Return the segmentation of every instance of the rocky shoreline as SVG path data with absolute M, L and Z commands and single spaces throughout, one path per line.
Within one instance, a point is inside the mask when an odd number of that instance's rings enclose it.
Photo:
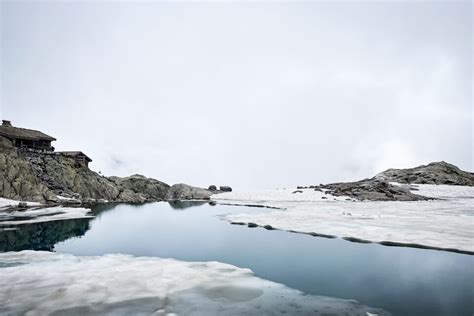
M 221 186 L 219 190 L 214 185 L 208 189 L 195 187 L 184 184 L 178 184 L 171 186 L 161 181 L 138 174 L 127 177 L 106 177 L 91 170 L 86 166 L 77 163 L 75 159 L 53 152 L 44 152 L 20 149 L 13 146 L 12 141 L 0 135 L 0 196 L 11 200 L 37 202 L 47 205 L 88 205 L 100 203 L 141 203 L 168 200 L 181 200 L 185 199 L 200 200 L 209 200 L 211 195 L 225 191 L 230 191 L 230 187 Z

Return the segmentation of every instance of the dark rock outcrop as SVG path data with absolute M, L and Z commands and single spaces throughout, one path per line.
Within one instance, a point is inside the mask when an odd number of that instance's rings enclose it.
M 385 201 L 409 201 L 428 200 L 429 198 L 411 193 L 408 187 L 391 185 L 387 182 L 373 178 L 371 179 L 365 179 L 357 182 L 337 183 L 322 185 L 320 189 L 326 189 L 325 193 L 328 193 L 335 196 L 348 196 L 360 200 Z
M 354 182 L 337 183 L 315 186 L 297 188 L 313 188 L 318 191 L 324 190 L 325 193 L 329 193 L 335 196 L 348 196 L 360 200 L 393 201 L 407 201 L 428 200 L 430 198 L 412 193 L 411 191 L 416 191 L 416 188 L 411 188 L 409 184 L 437 184 L 474 186 L 474 173 L 464 171 L 453 165 L 445 162 L 435 162 L 430 164 L 408 169 L 389 169 L 379 174 L 372 178 Z M 390 182 L 397 182 L 403 184 L 407 184 L 403 186 L 390 184 Z
M 474 186 L 474 173 L 463 171 L 456 166 L 443 161 L 441 162 L 435 162 L 417 167 L 408 169 L 389 169 L 377 175 L 375 178 L 386 181 L 410 184 L 410 183 L 417 184 L 438 184 L 453 185 Z
M 232 190 L 233 189 L 229 186 L 220 186 L 220 191 L 225 192 L 231 192 Z

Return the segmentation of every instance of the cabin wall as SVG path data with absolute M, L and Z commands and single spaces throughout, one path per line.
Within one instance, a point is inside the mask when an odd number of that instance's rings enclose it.
M 51 141 L 42 140 L 40 141 L 36 141 L 25 139 L 13 139 L 12 142 L 16 147 L 21 148 L 30 148 L 38 150 L 54 151 L 51 145 Z

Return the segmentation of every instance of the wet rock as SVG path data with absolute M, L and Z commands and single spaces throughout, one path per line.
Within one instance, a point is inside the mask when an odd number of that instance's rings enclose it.
M 27 208 L 27 203 L 25 202 L 19 202 L 18 204 L 18 208 L 25 209 Z
M 274 230 L 274 228 L 270 225 L 264 225 L 263 228 L 265 228 L 267 230 Z
M 292 194 L 299 193 L 303 193 L 303 191 L 301 190 L 296 190 L 292 192 Z
M 208 188 L 208 190 L 215 191 L 217 191 L 217 187 L 214 185 L 210 185 Z
M 254 228 L 258 227 L 258 225 L 254 223 L 251 222 L 246 225 L 250 228 Z

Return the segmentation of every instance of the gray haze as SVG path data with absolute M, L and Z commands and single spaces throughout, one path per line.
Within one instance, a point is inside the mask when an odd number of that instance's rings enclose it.
M 48 2 L 2 1 L 1 6 L 1 100 L 0 117 L 12 120 L 14 125 L 38 129 L 58 138 L 56 150 L 82 150 L 94 159 L 91 168 L 107 175 L 124 175 L 139 173 L 171 183 L 185 182 L 193 185 L 228 184 L 240 189 L 269 188 L 363 178 L 390 167 L 405 167 L 443 160 L 473 171 L 472 48 L 472 2 L 364 3 L 260 3 Z

